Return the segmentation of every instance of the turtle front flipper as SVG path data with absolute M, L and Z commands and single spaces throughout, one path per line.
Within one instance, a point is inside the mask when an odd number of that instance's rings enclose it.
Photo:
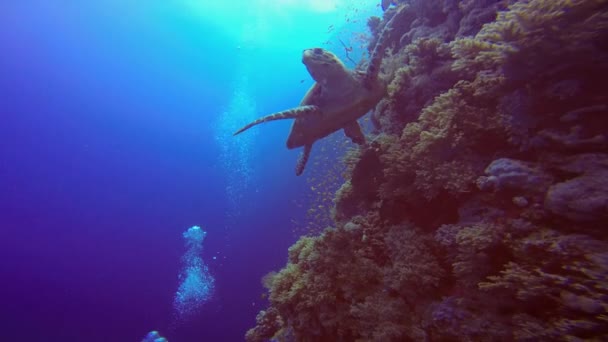
M 312 147 L 312 143 L 304 145 L 304 149 L 298 160 L 296 165 L 295 172 L 297 176 L 301 175 L 303 172 L 310 155 Z
M 361 145 L 365 144 L 365 137 L 358 122 L 356 120 L 349 123 L 345 126 L 344 127 L 344 132 L 346 136 L 350 138 L 352 142 Z
M 367 89 L 371 89 L 376 79 L 377 79 L 380 68 L 385 52 L 388 39 L 390 35 L 389 34 L 395 22 L 401 15 L 408 6 L 407 5 L 403 5 L 398 8 L 396 12 L 393 16 L 386 24 L 379 36 L 371 56 L 367 67 L 364 81 L 364 85 Z
M 301 106 L 287 110 L 279 112 L 274 113 L 264 117 L 258 119 L 248 124 L 237 131 L 232 135 L 237 135 L 250 128 L 256 125 L 267 122 L 272 121 L 286 119 L 294 119 L 313 112 L 317 112 L 319 108 L 317 106 L 309 105 Z

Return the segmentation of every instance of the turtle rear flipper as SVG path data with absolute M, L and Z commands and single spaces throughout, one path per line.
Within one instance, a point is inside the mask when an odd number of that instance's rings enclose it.
M 237 131 L 232 135 L 237 135 L 250 128 L 256 125 L 267 122 L 272 121 L 286 119 L 294 119 L 312 113 L 319 112 L 319 107 L 312 105 L 306 105 L 297 107 L 287 110 L 279 112 L 274 113 L 264 117 L 258 119 L 248 124 Z
M 312 143 L 304 145 L 304 149 L 298 160 L 296 165 L 295 172 L 297 176 L 301 175 L 303 172 L 310 155 L 312 147 Z
M 365 144 L 365 138 L 364 134 L 363 134 L 360 126 L 357 121 L 353 121 L 344 126 L 344 132 L 347 137 L 351 139 L 352 142 L 361 145 Z

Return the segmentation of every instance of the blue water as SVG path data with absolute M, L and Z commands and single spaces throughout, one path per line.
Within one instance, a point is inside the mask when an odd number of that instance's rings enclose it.
M 307 175 L 295 177 L 294 168 L 299 151 L 289 151 L 284 146 L 290 122 L 269 123 L 235 138 L 230 133 L 253 118 L 296 105 L 312 82 L 300 60 L 302 49 L 322 45 L 340 54 L 338 39 L 348 42 L 364 31 L 365 20 L 355 21 L 379 10 L 374 4 L 346 6 L 333 1 L 252 1 L 230 2 L 93 0 L 89 2 L 25 0 L 0 3 L 0 308 L 0 337 L 6 341 L 140 341 L 150 330 L 157 330 L 172 342 L 195 341 L 240 341 L 264 304 L 261 276 L 286 264 L 287 248 L 299 237 L 293 233 L 293 220 L 304 220 L 306 208 L 293 203 L 306 201 Z M 178 319 L 173 305 L 186 251 L 183 232 L 196 224 L 206 231 L 201 257 L 215 280 L 213 294 L 191 319 Z

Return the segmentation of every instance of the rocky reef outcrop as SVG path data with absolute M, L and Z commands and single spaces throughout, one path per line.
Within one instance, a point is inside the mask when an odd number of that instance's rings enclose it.
M 247 333 L 247 340 L 312 341 L 469 341 L 608 340 L 608 71 L 608 0 L 530 0 L 508 1 L 470 0 L 397 0 L 410 11 L 391 33 L 391 49 L 383 64 L 383 75 L 389 82 L 388 93 L 372 114 L 376 130 L 369 143 L 350 153 L 347 159 L 347 179 L 335 196 L 334 226 L 316 237 L 303 237 L 289 250 L 288 265 L 268 279 L 269 307 L 258 314 L 257 325 Z M 382 20 L 369 20 L 377 33 L 394 11 L 388 10 Z

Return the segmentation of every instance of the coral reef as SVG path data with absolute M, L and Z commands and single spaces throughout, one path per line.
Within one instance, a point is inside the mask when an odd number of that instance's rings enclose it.
M 358 216 L 342 227 L 327 230 L 318 237 L 304 237 L 289 249 L 289 264 L 273 277 L 269 298 L 272 305 L 270 309 L 259 314 L 257 327 L 247 333 L 248 340 L 257 341 L 272 337 L 282 340 L 288 340 L 287 336 L 295 336 L 297 340 L 311 341 L 393 340 L 399 337 L 418 333 L 407 328 L 418 323 L 410 320 L 420 314 L 425 307 L 423 303 L 431 290 L 439 288 L 444 273 L 430 247 L 432 237 L 420 233 L 412 226 L 406 223 L 396 226 L 382 224 L 377 217 L 364 217 Z
M 317 236 L 301 238 L 289 251 L 288 265 L 269 280 L 269 307 L 258 315 L 256 326 L 247 333 L 248 341 L 413 341 L 450 340 L 467 341 L 608 340 L 608 205 L 608 95 L 604 92 L 608 85 L 608 0 L 467 0 L 395 1 L 398 6 L 409 6 L 389 37 L 389 54 L 384 58 L 382 76 L 389 82 L 387 95 L 375 109 L 372 119 L 376 129 L 367 144 L 347 153 L 345 182 L 336 193 L 332 210 L 333 226 Z M 390 7 L 381 18 L 370 19 L 369 25 L 375 35 L 396 12 Z

